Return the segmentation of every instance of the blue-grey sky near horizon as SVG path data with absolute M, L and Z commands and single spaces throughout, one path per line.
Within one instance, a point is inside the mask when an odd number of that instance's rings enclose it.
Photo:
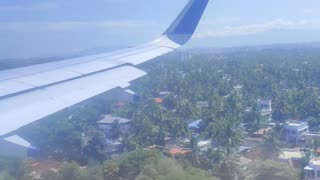
M 0 0 L 0 59 L 13 58 L 48 57 L 69 55 L 95 48 L 115 49 L 145 43 L 162 34 L 189 0 L 95 0 L 91 1 L 83 0 Z M 210 0 L 208 7 L 192 40 L 188 43 L 187 48 L 219 47 L 281 43 L 320 41 L 320 0 Z

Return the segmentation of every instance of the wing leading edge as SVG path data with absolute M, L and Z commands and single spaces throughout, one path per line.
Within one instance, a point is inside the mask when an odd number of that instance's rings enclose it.
M 66 60 L 1 71 L 0 72 L 0 112 L 1 116 L 0 125 L 0 136 L 4 136 L 24 126 L 40 119 L 102 93 L 118 87 L 127 87 L 131 81 L 147 74 L 133 66 L 144 62 L 172 51 L 184 44 L 191 38 L 208 3 L 208 0 L 190 0 L 189 2 L 176 19 L 162 36 L 152 42 L 131 48 L 107 53 L 70 59 Z

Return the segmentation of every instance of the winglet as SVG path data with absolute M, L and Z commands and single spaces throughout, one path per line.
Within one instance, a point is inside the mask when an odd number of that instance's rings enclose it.
M 207 5 L 209 0 L 190 0 L 189 2 L 175 20 L 170 26 L 164 34 L 168 36 L 168 38 L 178 44 L 182 45 L 186 43 L 192 36 L 198 24 Z

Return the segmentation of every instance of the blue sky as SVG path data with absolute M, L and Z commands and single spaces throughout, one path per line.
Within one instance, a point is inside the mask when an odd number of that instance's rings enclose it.
M 108 50 L 145 43 L 160 35 L 169 25 L 184 6 L 188 0 L 96 0 L 92 1 L 84 0 L 0 0 L 0 59 L 13 58 L 45 57 L 71 55 L 79 52 L 102 47 Z M 211 0 L 193 40 L 185 47 L 189 48 L 202 47 L 222 47 L 263 44 L 320 41 L 320 0 L 212 0 Z

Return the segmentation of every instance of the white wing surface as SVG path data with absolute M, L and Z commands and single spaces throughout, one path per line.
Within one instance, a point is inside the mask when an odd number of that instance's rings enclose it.
M 190 0 L 190 1 L 166 32 L 159 38 L 149 43 L 134 47 L 122 50 L 94 55 L 69 59 L 65 60 L 13 69 L 5 70 L 0 72 L 0 136 L 4 136 L 19 128 L 59 111 L 102 93 L 118 87 L 127 87 L 131 81 L 145 75 L 146 73 L 134 67 L 134 66 L 172 51 L 184 44 L 190 39 L 196 28 L 209 0 Z

